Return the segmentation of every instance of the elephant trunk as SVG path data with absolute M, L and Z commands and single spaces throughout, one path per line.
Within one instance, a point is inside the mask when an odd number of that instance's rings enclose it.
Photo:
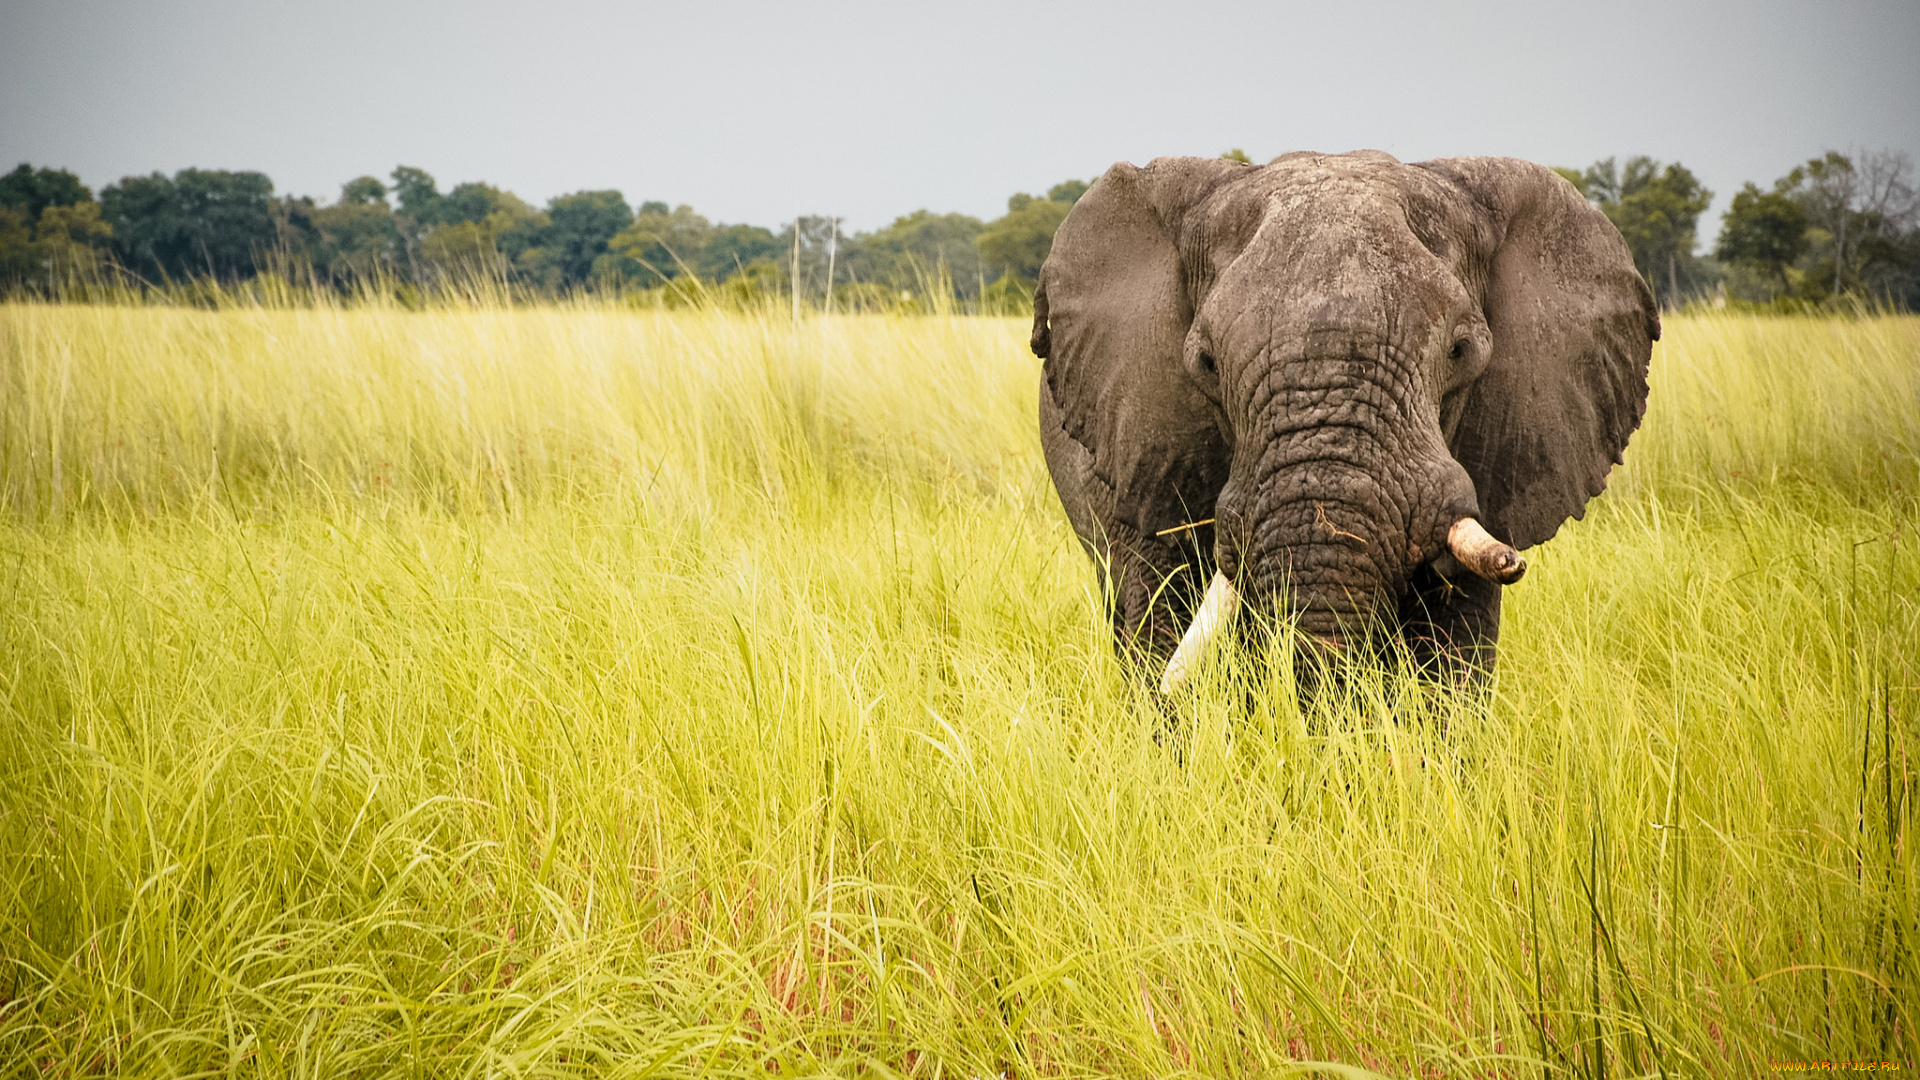
M 1227 632 L 1241 603 L 1282 604 L 1304 647 L 1330 660 L 1395 604 L 1395 582 L 1407 575 L 1405 527 L 1378 520 L 1391 502 L 1357 467 L 1338 467 L 1339 481 L 1328 483 L 1329 463 L 1323 459 L 1308 466 L 1261 473 L 1253 497 L 1231 479 L 1220 505 L 1221 542 L 1216 550 L 1219 569 L 1161 680 L 1162 691 L 1171 692 L 1183 684 L 1212 642 Z
M 1266 602 L 1282 602 L 1306 645 L 1324 651 L 1336 651 L 1367 633 L 1383 614 L 1393 609 L 1399 586 L 1410 574 L 1408 500 L 1401 485 L 1365 466 L 1316 458 L 1267 473 L 1259 479 L 1252 526 L 1242 550 L 1241 580 L 1248 591 Z
M 1473 482 L 1448 452 L 1435 425 L 1406 425 L 1404 415 L 1375 403 L 1388 398 L 1383 394 L 1366 403 L 1372 408 L 1348 408 L 1336 440 L 1303 403 L 1275 402 L 1268 440 L 1241 443 L 1243 455 L 1217 501 L 1218 574 L 1161 682 L 1168 691 L 1184 681 L 1207 646 L 1228 625 L 1239 602 L 1281 604 L 1306 648 L 1327 660 L 1395 621 L 1402 595 L 1420 565 L 1431 562 L 1445 575 L 1461 568 L 1502 584 L 1519 579 L 1526 560 L 1480 525 Z

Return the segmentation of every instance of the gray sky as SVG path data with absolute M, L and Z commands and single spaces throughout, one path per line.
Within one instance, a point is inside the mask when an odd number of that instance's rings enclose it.
M 411 0 L 292 5 L 222 0 L 0 0 L 0 170 L 22 160 L 72 169 L 96 189 L 125 175 L 192 167 L 264 170 L 282 191 L 333 199 L 344 180 L 404 163 L 428 169 L 442 185 L 484 179 L 536 203 L 577 189 L 618 187 L 630 201 L 686 202 L 713 219 L 775 226 L 799 213 L 837 213 L 864 231 L 919 207 L 997 217 L 1010 193 L 1097 174 L 1113 161 L 1244 148 L 1259 161 L 1291 149 L 1381 148 L 1407 160 L 1456 154 L 1506 154 L 1564 166 L 1638 154 L 1685 162 L 1716 192 L 1716 214 L 1746 179 L 1764 184 L 1825 148 L 1891 148 L 1920 156 L 1920 3 L 1915 0 L 1582 3 L 1061 3 L 976 0 L 963 4 L 603 2 L 429 4 Z

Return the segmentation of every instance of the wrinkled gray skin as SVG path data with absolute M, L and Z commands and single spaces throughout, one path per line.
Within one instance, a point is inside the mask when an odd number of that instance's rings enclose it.
M 1462 516 L 1476 516 L 1493 536 L 1520 549 L 1543 542 L 1600 491 L 1644 413 L 1651 342 L 1659 338 L 1659 314 L 1617 231 L 1566 182 L 1545 167 L 1504 158 L 1452 158 L 1409 165 L 1371 151 L 1335 156 L 1295 152 L 1258 168 L 1217 159 L 1161 158 L 1144 168 L 1115 164 L 1077 204 L 1057 234 L 1036 295 L 1033 350 L 1045 360 L 1039 412 L 1046 460 L 1072 525 L 1113 587 L 1114 628 L 1122 653 L 1159 664 L 1173 651 L 1216 567 L 1237 582 L 1246 603 L 1271 608 L 1283 594 L 1307 639 L 1331 651 L 1356 644 L 1364 626 L 1394 627 L 1421 659 L 1457 674 L 1492 667 L 1502 586 L 1466 573 L 1445 552 L 1447 529 Z M 1208 518 L 1218 524 L 1157 535 Z

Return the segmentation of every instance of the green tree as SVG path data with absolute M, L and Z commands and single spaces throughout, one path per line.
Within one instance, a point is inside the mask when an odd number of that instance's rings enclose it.
M 401 254 L 412 278 L 418 282 L 431 271 L 431 264 L 423 264 L 422 246 L 427 233 L 441 222 L 444 197 L 439 191 L 435 179 L 423 169 L 397 164 L 391 175 L 393 182 L 391 190 L 398 205 L 394 213 L 395 223 L 401 237 Z
M 312 210 L 309 217 L 317 236 L 308 250 L 316 272 L 340 285 L 397 274 L 404 261 L 405 246 L 397 219 L 386 201 L 387 187 L 374 177 L 362 176 L 344 184 L 338 203 Z
M 176 173 L 171 179 L 157 172 L 147 177 L 128 177 L 101 192 L 102 217 L 112 230 L 113 249 L 125 266 L 144 276 L 175 279 L 203 276 L 230 282 L 253 274 L 256 255 L 272 250 L 280 239 L 271 179 L 259 172 L 188 169 Z
M 1066 180 L 1049 189 L 1046 196 L 1049 200 L 1066 203 L 1070 205 L 1077 202 L 1080 197 L 1090 188 L 1092 182 L 1076 180 Z
M 777 265 L 783 246 L 778 236 L 764 227 L 742 224 L 724 225 L 716 226 L 708 238 L 701 264 L 701 275 L 709 280 L 726 281 L 744 272 L 753 272 L 751 268 Z
M 1629 159 L 1624 168 L 1617 168 L 1612 158 L 1596 163 L 1581 174 L 1577 185 L 1585 196 L 1602 210 L 1621 232 L 1638 268 L 1664 306 L 1682 302 L 1684 285 L 1701 286 L 1712 272 L 1694 257 L 1698 217 L 1711 205 L 1712 195 L 1687 168 L 1677 162 L 1665 165 L 1643 156 Z M 1572 179 L 1571 170 L 1560 170 L 1562 176 Z
M 358 280 L 369 280 L 398 272 L 404 261 L 404 243 L 394 215 L 384 203 L 352 203 L 344 201 L 335 205 L 319 208 L 311 215 L 319 233 L 319 240 L 313 253 L 316 270 L 342 284 Z
M 593 278 L 596 261 L 609 253 L 609 242 L 633 224 L 634 214 L 618 190 L 582 191 L 553 198 L 545 211 L 550 223 L 542 233 L 537 245 L 520 256 L 527 269 L 559 288 L 584 286 Z M 610 274 L 616 273 L 615 268 L 603 262 L 600 269 Z
M 923 209 L 898 218 L 884 228 L 843 242 L 839 260 L 845 268 L 845 281 L 878 285 L 893 291 L 930 292 L 943 287 L 959 297 L 972 298 L 983 284 L 985 268 L 975 241 L 986 226 L 976 218 L 959 213 L 939 214 Z M 791 241 L 790 229 L 782 240 Z
M 42 267 L 34 244 L 33 227 L 24 209 L 0 204 L 0 290 L 9 291 L 40 282 Z
M 1233 161 L 1244 164 L 1251 164 L 1252 160 L 1248 154 L 1243 150 L 1239 148 L 1233 148 L 1219 155 L 1223 159 Z
M 48 205 L 43 208 L 35 237 L 49 266 L 56 275 L 89 271 L 97 266 L 112 234 L 111 226 L 102 220 L 100 203 L 90 199 L 68 205 Z
M 456 186 L 437 203 L 437 224 L 448 224 L 462 222 L 480 224 L 492 219 L 501 220 L 522 220 L 533 217 L 536 211 L 517 196 L 512 193 L 482 182 L 468 182 Z
M 50 206 L 69 206 L 93 201 L 93 194 L 72 172 L 42 167 L 37 170 L 25 162 L 0 177 L 0 206 L 24 211 L 26 222 L 38 222 L 44 209 Z
M 90 199 L 68 205 L 44 205 L 37 222 L 29 222 L 25 208 L 0 205 L 0 292 L 25 287 L 37 290 L 53 288 L 77 278 L 90 278 L 104 266 L 112 228 L 100 219 L 100 204 Z
M 1858 178 L 1850 158 L 1829 150 L 1823 157 L 1811 159 L 1793 170 L 1779 182 L 1804 211 L 1818 232 L 1815 237 L 1816 256 L 1824 256 L 1823 278 L 1830 277 L 1832 294 L 1838 295 L 1846 291 L 1850 258 L 1858 242 L 1858 233 L 1848 227 L 1854 223 Z
M 101 265 L 111 237 L 111 227 L 100 219 L 100 205 L 72 172 L 47 168 L 36 169 L 25 163 L 0 177 L 0 289 L 32 288 L 43 289 L 95 272 Z
M 600 274 L 646 285 L 655 285 L 678 278 L 689 272 L 705 279 L 706 254 L 715 232 L 712 222 L 685 204 L 668 210 L 663 202 L 647 202 L 629 225 L 609 239 Z
M 986 285 L 978 299 L 978 309 L 981 314 L 994 315 L 1031 315 L 1034 292 L 1033 283 L 1022 280 L 1009 273 L 1005 274 Z
M 1791 287 L 1787 272 L 1808 249 L 1807 214 L 1781 186 L 1765 194 L 1749 181 L 1735 196 L 1724 219 L 1715 250 L 1716 257 L 1726 263 L 1751 269 L 1768 284 L 1770 292 L 1788 292 Z
M 407 166 L 396 166 L 391 175 L 394 182 L 391 189 L 397 200 L 399 214 L 423 226 L 429 226 L 441 222 L 441 207 L 444 197 L 438 190 L 436 180 L 424 170 Z
M 1872 238 L 1861 245 L 1864 268 L 1864 288 L 1870 297 L 1889 302 L 1908 311 L 1920 310 L 1920 229 L 1909 229 L 1899 234 Z
M 270 207 L 276 238 L 271 250 L 255 253 L 265 257 L 264 265 L 256 265 L 256 271 L 272 268 L 292 271 L 295 265 L 304 262 L 310 267 L 321 242 L 321 233 L 315 218 L 320 209 L 311 197 L 284 196 L 271 202 Z
M 534 210 L 516 195 L 484 183 L 470 182 L 456 186 L 435 204 L 438 222 L 427 231 L 420 244 L 421 258 L 440 274 L 483 275 L 502 278 L 508 276 L 522 253 L 541 244 L 550 225 L 548 216 Z
M 644 202 L 630 225 L 608 241 L 608 253 L 596 260 L 595 278 L 628 281 L 651 287 L 692 274 L 704 283 L 724 282 L 755 266 L 761 267 L 758 280 L 764 280 L 769 270 L 783 274 L 788 245 L 768 229 L 758 226 L 714 224 L 685 204 L 671 209 L 664 202 Z
M 558 270 L 548 275 L 540 261 L 552 248 L 552 223 L 548 215 L 535 210 L 513 193 L 482 182 L 465 182 L 442 194 L 433 175 L 412 166 L 396 166 L 391 190 L 399 206 L 390 219 L 400 239 L 395 264 L 404 264 L 417 282 L 445 281 L 448 275 L 505 277 L 519 271 L 521 277 L 543 284 L 563 285 L 565 275 Z M 357 273 L 365 273 L 362 262 L 377 253 L 387 231 L 375 213 L 346 213 L 338 206 L 328 213 L 329 222 L 344 237 L 352 236 L 354 253 L 346 257 Z M 350 182 L 344 189 L 340 206 L 384 208 L 385 188 L 369 176 Z
M 362 176 L 343 184 L 339 205 L 350 206 L 369 206 L 374 205 L 387 206 L 388 187 L 378 179 L 372 176 Z
M 985 226 L 976 241 L 981 254 L 990 268 L 1029 283 L 1036 281 L 1041 266 L 1049 252 L 1053 236 L 1071 208 L 1070 202 L 1051 199 L 1036 199 L 1024 194 L 1018 194 L 1009 199 L 1009 213 Z

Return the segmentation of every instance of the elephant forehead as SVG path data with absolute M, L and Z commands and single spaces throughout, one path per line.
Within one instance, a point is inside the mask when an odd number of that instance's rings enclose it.
M 1451 268 L 1416 239 L 1396 213 L 1344 203 L 1319 215 L 1273 215 L 1255 238 L 1221 274 L 1203 309 L 1210 323 L 1237 343 L 1260 346 L 1281 338 L 1345 330 L 1401 345 L 1412 345 L 1423 339 L 1467 297 Z
M 1429 170 L 1407 165 L 1377 151 L 1344 155 L 1292 154 L 1261 170 L 1250 191 L 1260 202 L 1257 226 L 1243 233 L 1248 239 L 1230 250 L 1234 262 L 1252 254 L 1256 263 L 1284 259 L 1306 260 L 1309 269 L 1322 273 L 1343 261 L 1364 274 L 1391 279 L 1396 271 L 1413 270 L 1429 273 L 1444 269 L 1463 280 L 1478 277 L 1476 263 L 1490 245 L 1488 228 L 1469 197 Z M 1231 215 L 1215 213 L 1220 224 L 1232 223 Z

